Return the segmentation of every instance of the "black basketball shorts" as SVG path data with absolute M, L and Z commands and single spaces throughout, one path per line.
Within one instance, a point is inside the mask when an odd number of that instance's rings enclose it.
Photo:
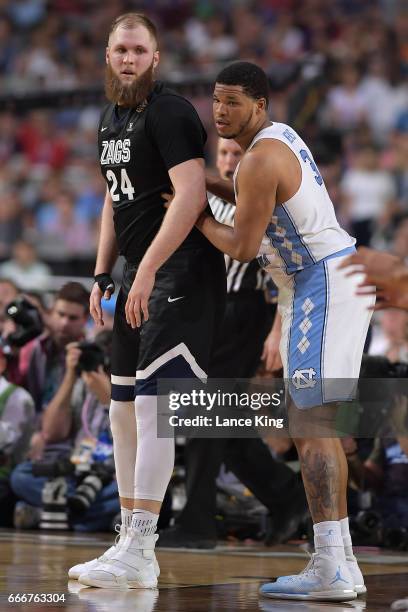
M 158 378 L 207 378 L 211 352 L 223 317 L 225 301 L 225 265 L 223 255 L 213 247 L 176 251 L 157 272 L 154 287 L 148 303 L 149 319 L 139 328 L 134 329 L 126 322 L 125 309 L 126 300 L 137 270 L 138 264 L 125 263 L 122 282 L 117 301 L 114 320 L 111 363 L 112 399 L 119 401 L 132 401 L 136 395 L 156 395 Z

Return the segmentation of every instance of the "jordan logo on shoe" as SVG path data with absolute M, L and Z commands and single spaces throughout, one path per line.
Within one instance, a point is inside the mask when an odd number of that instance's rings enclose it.
M 185 298 L 185 296 L 181 296 L 173 298 L 169 296 L 168 298 L 168 302 L 171 303 L 179 300 Z
M 340 566 L 338 566 L 336 573 L 334 578 L 330 584 L 333 584 L 339 581 L 348 584 L 348 581 L 344 579 L 341 575 L 340 570 Z

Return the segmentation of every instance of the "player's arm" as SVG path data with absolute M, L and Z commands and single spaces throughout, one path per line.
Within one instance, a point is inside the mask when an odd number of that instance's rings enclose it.
M 224 179 L 209 173 L 206 173 L 206 183 L 207 191 L 228 202 L 235 204 L 235 195 L 233 183 L 232 181 Z
M 113 220 L 113 211 L 112 198 L 107 188 L 102 213 L 100 231 L 95 269 L 95 275 L 104 274 L 110 275 L 118 256 L 118 251 Z M 104 294 L 105 299 L 109 299 L 112 292 L 107 289 L 104 293 L 95 281 L 90 298 L 90 313 L 96 324 L 103 325 L 102 311 L 101 306 L 101 299 Z
M 174 197 L 159 230 L 144 256 L 139 267 L 125 306 L 126 320 L 133 328 L 140 327 L 142 322 L 141 313 L 145 321 L 149 319 L 148 303 L 154 284 L 156 272 L 181 244 L 190 232 L 200 214 L 207 205 L 207 199 L 205 186 L 204 163 L 203 158 L 194 158 L 176 165 L 169 169 L 169 175 L 173 185 Z
M 277 175 L 271 168 L 270 156 L 264 155 L 262 146 L 247 153 L 241 162 L 238 175 L 238 189 L 234 227 L 230 227 L 218 222 L 206 213 L 202 213 L 196 225 L 213 245 L 234 259 L 244 262 L 250 261 L 257 255 L 262 238 L 265 232 L 276 203 Z
M 170 207 L 169 207 L 159 230 L 144 256 L 141 264 L 143 268 L 150 269 L 155 273 L 183 242 L 193 228 L 198 217 L 207 205 L 207 199 L 205 186 L 204 159 L 197 158 L 179 164 L 169 170 L 169 175 L 173 186 L 174 196 Z

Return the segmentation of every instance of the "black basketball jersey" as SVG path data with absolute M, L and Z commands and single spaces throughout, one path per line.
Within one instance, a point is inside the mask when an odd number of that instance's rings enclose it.
M 106 181 L 113 201 L 114 225 L 119 251 L 130 263 L 140 261 L 159 229 L 166 211 L 161 193 L 171 193 L 171 183 L 168 171 L 176 165 L 189 160 L 204 157 L 203 149 L 206 139 L 206 133 L 195 109 L 188 101 L 157 81 L 146 102 L 136 109 L 119 107 L 114 104 L 108 105 L 102 113 L 98 131 L 98 142 L 101 171 Z M 207 239 L 194 227 L 180 248 L 192 248 L 208 244 Z
M 231 258 L 231 257 L 225 254 L 225 260 L 227 276 L 227 292 L 232 293 L 251 290 L 265 290 L 268 276 L 255 259 L 249 262 L 240 262 Z M 231 204 L 212 194 L 208 194 L 209 203 L 213 214 L 216 220 L 232 227 L 236 208 L 235 205 Z

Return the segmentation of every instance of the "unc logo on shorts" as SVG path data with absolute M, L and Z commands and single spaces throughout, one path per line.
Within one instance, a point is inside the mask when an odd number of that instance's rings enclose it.
M 317 382 L 314 378 L 316 375 L 316 371 L 312 368 L 306 368 L 308 369 L 295 370 L 292 376 L 292 381 L 296 389 L 300 389 L 313 388 Z

